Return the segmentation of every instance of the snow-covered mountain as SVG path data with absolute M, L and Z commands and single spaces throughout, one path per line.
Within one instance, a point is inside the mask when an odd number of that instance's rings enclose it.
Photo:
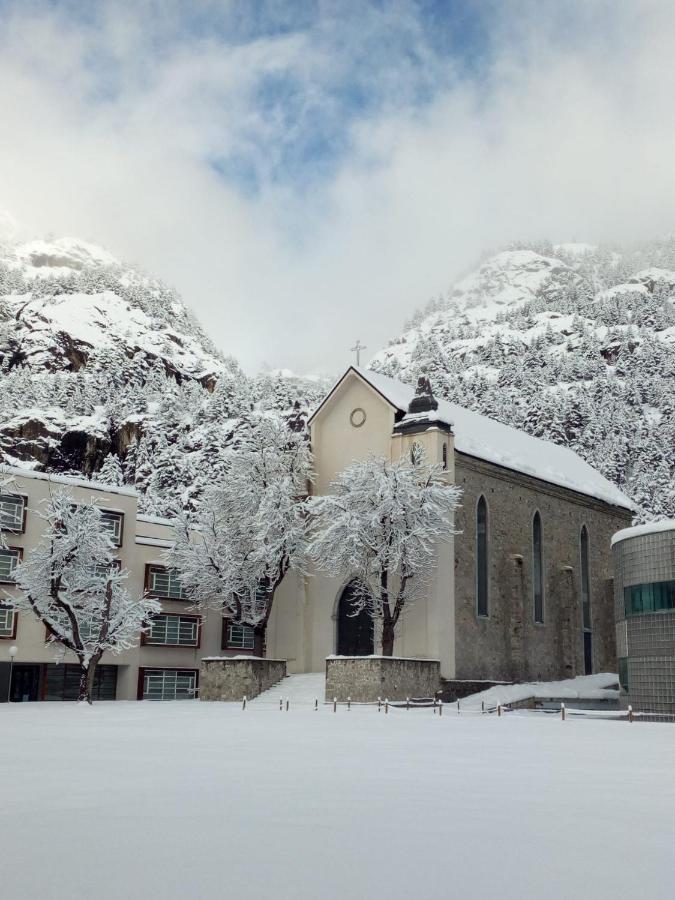
M 370 361 L 371 369 L 413 383 L 421 373 L 428 375 L 439 396 L 573 449 L 631 496 L 640 508 L 640 519 L 675 515 L 675 238 L 628 248 L 602 248 L 581 244 L 522 246 L 492 255 L 474 272 L 413 316 L 402 335 Z
M 145 511 L 164 515 L 181 503 L 191 505 L 218 471 L 239 422 L 256 407 L 284 415 L 295 428 L 303 428 L 309 408 L 326 388 L 324 383 L 275 372 L 247 379 L 234 359 L 222 356 L 175 292 L 132 267 L 123 264 L 104 249 L 77 239 L 16 241 L 9 217 L 0 220 L 0 462 L 48 471 L 83 473 L 108 482 L 133 484 L 140 491 Z

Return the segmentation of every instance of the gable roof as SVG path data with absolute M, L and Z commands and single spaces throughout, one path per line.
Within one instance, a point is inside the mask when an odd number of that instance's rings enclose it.
M 437 398 L 438 408 L 433 415 L 434 419 L 453 427 L 455 449 L 460 452 L 550 483 L 632 511 L 633 504 L 623 492 L 570 449 L 529 435 L 524 432 L 459 406 Z M 375 390 L 394 408 L 404 414 L 415 393 L 415 387 L 368 370 L 351 366 L 342 376 L 310 418 L 310 423 L 330 397 L 348 375 L 353 372 Z

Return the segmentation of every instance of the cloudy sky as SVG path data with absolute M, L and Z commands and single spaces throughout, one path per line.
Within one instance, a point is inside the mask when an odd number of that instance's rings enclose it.
M 0 0 L 0 205 L 32 232 L 76 235 L 91 240 L 176 285 L 218 344 L 252 371 L 263 365 L 335 371 L 350 360 L 348 349 L 358 336 L 373 352 L 395 335 L 415 307 L 446 289 L 483 251 L 514 239 L 627 240 L 671 232 L 675 225 L 675 3 L 644 0 L 535 0 L 376 0 L 173 1 L 169 0 Z

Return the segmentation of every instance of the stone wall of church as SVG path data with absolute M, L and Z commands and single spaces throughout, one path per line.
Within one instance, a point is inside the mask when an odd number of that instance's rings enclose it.
M 630 514 L 571 492 L 458 453 L 456 457 L 456 483 L 463 488 L 462 506 L 457 515 L 457 527 L 462 532 L 455 537 L 456 679 L 486 679 L 519 681 L 559 679 L 584 674 L 583 640 L 580 589 L 580 535 L 583 524 L 588 528 L 593 655 L 593 672 L 616 671 L 610 539 L 614 532 L 630 524 Z M 482 493 L 488 503 L 488 530 L 489 604 L 487 617 L 478 617 L 476 603 L 476 505 Z M 544 624 L 534 622 L 532 523 L 537 509 L 541 517 L 543 529 Z

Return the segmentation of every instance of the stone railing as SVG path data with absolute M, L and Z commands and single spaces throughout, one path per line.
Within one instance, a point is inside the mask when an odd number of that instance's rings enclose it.
M 201 660 L 199 694 L 201 701 L 238 701 L 245 697 L 251 699 L 273 686 L 286 676 L 286 661 L 247 656 L 236 657 L 206 657 Z
M 439 660 L 378 656 L 356 657 L 341 657 L 335 656 L 326 658 L 326 701 L 332 701 L 335 697 L 340 703 L 350 698 L 355 702 L 374 702 L 379 699 L 402 700 L 409 698 L 433 697 L 440 690 L 440 664 Z

